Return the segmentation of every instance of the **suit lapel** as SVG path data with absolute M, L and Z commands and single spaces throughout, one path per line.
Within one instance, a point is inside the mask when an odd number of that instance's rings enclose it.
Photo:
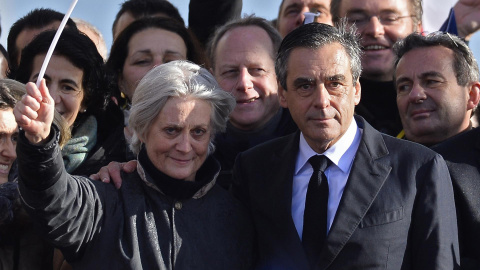
M 286 251 L 285 255 L 297 265 L 301 269 L 308 267 L 306 257 L 303 251 L 303 247 L 295 226 L 291 215 L 292 193 L 293 178 L 298 150 L 300 132 L 297 132 L 287 137 L 285 142 L 280 144 L 272 159 L 272 171 L 268 173 L 267 182 L 268 187 L 264 189 L 266 209 L 269 209 L 271 215 L 270 216 L 273 221 L 275 227 L 271 229 L 277 230 L 277 235 L 281 235 L 283 239 L 278 242 L 286 244 L 282 248 Z
M 389 154 L 381 134 L 372 127 L 361 118 L 356 118 L 358 126 L 363 128 L 363 133 L 361 141 L 355 157 L 351 171 L 345 188 L 335 217 L 320 258 L 319 269 L 325 269 L 331 264 L 355 231 L 383 185 L 392 168 L 378 162 L 375 160 Z

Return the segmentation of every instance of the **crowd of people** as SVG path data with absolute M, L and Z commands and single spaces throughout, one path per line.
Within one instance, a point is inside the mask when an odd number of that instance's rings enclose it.
M 188 27 L 173 3 L 165 0 L 125 0 L 112 23 L 113 44 L 108 53 L 101 32 L 81 18 L 69 19 L 39 85 L 40 69 L 64 14 L 51 9 L 35 9 L 16 21 L 9 31 L 7 49 L 0 50 L 0 269 L 442 269 L 480 269 L 480 139 L 476 109 L 480 101 L 480 70 L 467 41 L 480 27 L 480 0 L 458 0 L 439 32 L 422 33 L 422 0 L 281 0 L 277 19 L 271 21 L 252 15 L 240 16 L 242 0 L 191 0 Z M 315 14 L 314 23 L 304 23 L 306 12 Z

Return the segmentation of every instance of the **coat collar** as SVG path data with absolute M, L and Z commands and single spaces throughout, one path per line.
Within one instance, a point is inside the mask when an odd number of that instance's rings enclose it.
M 366 122 L 362 117 L 356 116 L 355 119 L 359 127 L 363 129 L 363 134 L 347 183 L 328 237 L 319 260 L 319 269 L 326 269 L 333 261 L 351 237 L 373 202 L 388 176 L 392 168 L 389 166 L 377 161 L 379 159 L 389 154 L 382 135 Z

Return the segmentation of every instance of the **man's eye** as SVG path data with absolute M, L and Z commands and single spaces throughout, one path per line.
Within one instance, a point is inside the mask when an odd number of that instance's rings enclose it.
M 342 86 L 342 84 L 338 82 L 331 82 L 328 84 L 328 88 L 333 89 L 337 89 Z
M 404 85 L 398 85 L 397 88 L 397 93 L 400 94 L 404 94 L 409 92 L 410 90 L 410 85 L 406 84 L 402 84 Z
M 236 75 L 238 72 L 238 70 L 232 69 L 231 70 L 227 70 L 222 73 L 223 76 L 231 77 Z
M 254 69 L 250 69 L 250 71 L 249 71 L 252 76 L 260 76 L 264 74 L 265 72 L 265 70 L 261 68 L 252 68 Z
M 368 21 L 367 17 L 361 16 L 350 16 L 352 17 L 347 17 L 348 23 L 355 24 L 363 24 Z
M 11 139 L 14 144 L 16 144 L 18 140 L 18 133 L 17 133 L 13 135 L 12 135 Z
M 426 85 L 430 87 L 435 87 L 436 85 L 440 84 L 440 81 L 436 80 L 426 80 Z
M 285 12 L 286 15 L 289 16 L 294 16 L 300 13 L 300 9 L 294 8 L 288 8 Z

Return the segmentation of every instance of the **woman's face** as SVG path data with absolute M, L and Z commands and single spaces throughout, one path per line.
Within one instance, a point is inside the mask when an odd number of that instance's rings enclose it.
M 125 60 L 122 73 L 119 77 L 119 83 L 120 89 L 131 101 L 136 87 L 145 74 L 154 67 L 164 63 L 176 60 L 187 60 L 187 48 L 182 38 L 175 33 L 158 28 L 148 28 L 133 35 L 128 44 L 128 54 Z
M 75 66 L 65 57 L 56 55 L 53 54 L 44 76 L 50 94 L 55 102 L 55 109 L 61 114 L 68 124 L 69 128 L 72 126 L 79 112 L 83 110 L 82 102 L 84 95 L 84 90 L 82 85 L 83 71 Z M 34 56 L 32 73 L 30 77 L 30 81 L 35 82 L 37 79 L 46 54 Z
M 142 139 L 145 144 L 146 150 L 149 158 L 158 170 L 173 178 L 194 181 L 196 173 L 204 162 L 208 154 L 208 148 L 212 132 L 212 128 L 210 123 L 211 107 L 206 101 L 181 97 L 171 97 L 157 116 L 147 133 L 146 138 Z

